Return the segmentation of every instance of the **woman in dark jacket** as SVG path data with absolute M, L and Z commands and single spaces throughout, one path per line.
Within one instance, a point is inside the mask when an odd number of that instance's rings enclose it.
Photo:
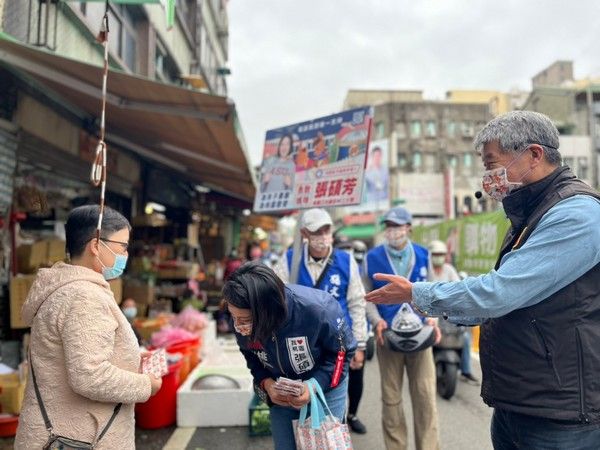
M 295 449 L 292 421 L 298 418 L 300 408 L 309 402 L 309 392 L 305 382 L 303 392 L 300 396 L 282 395 L 274 385 L 278 377 L 305 381 L 311 378 L 318 382 L 324 391 L 329 408 L 336 417 L 343 421 L 346 405 L 348 364 L 357 346 L 338 302 L 326 292 L 296 285 L 285 286 L 273 271 L 264 265 L 255 262 L 245 264 L 230 276 L 223 288 L 223 295 L 231 314 L 239 347 L 253 376 L 256 391 L 270 406 L 271 428 L 276 450 Z

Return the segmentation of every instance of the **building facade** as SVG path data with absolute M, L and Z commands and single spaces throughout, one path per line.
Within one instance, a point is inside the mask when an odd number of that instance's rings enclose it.
M 391 203 L 405 205 L 414 215 L 416 223 L 428 223 L 467 214 L 488 210 L 493 207 L 485 199 L 477 200 L 473 194 L 480 189 L 483 169 L 473 145 L 473 137 L 493 116 L 489 105 L 493 96 L 490 92 L 454 95 L 447 101 L 433 101 L 424 99 L 421 91 L 348 91 L 344 106 L 349 107 L 361 106 L 368 100 L 374 107 L 374 115 L 372 140 L 389 139 L 390 195 Z

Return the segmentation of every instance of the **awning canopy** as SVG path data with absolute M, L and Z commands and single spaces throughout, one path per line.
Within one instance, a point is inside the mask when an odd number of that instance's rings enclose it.
M 373 239 L 378 230 L 375 224 L 362 224 L 358 225 L 347 225 L 339 229 L 336 233 L 342 235 L 346 236 L 352 239 Z
M 111 70 L 108 77 L 108 93 L 106 117 L 107 141 L 115 143 L 185 173 L 191 180 L 244 200 L 250 201 L 254 198 L 255 188 L 245 152 L 235 131 L 236 121 L 235 107 L 227 98 L 202 93 L 185 88 L 168 85 L 141 77 Z M 64 57 L 10 40 L 0 34 L 0 62 L 25 72 L 56 93 L 68 103 L 94 118 L 100 115 L 102 68 Z

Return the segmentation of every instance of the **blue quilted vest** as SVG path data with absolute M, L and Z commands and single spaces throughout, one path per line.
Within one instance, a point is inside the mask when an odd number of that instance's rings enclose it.
M 368 277 L 371 281 L 374 290 L 384 286 L 388 283 L 384 281 L 373 280 L 373 275 L 377 273 L 396 274 L 395 269 L 385 248 L 385 245 L 380 245 L 370 250 L 366 256 Z M 414 254 L 414 261 L 411 262 L 412 270 L 409 278 L 410 282 L 427 281 L 428 267 L 428 249 L 410 242 L 413 248 Z M 377 305 L 378 312 L 390 327 L 393 319 L 400 308 L 400 305 Z
M 305 256 L 307 253 L 303 248 L 298 277 L 297 284 L 322 290 L 332 295 L 339 303 L 345 315 L 349 327 L 353 326 L 348 309 L 347 296 L 350 279 L 350 260 L 351 256 L 347 252 L 334 249 L 331 258 L 331 263 L 325 268 L 326 272 L 319 286 L 315 286 L 312 279 L 305 260 Z M 291 267 L 293 255 L 292 249 L 288 249 L 287 254 L 288 270 L 291 271 Z

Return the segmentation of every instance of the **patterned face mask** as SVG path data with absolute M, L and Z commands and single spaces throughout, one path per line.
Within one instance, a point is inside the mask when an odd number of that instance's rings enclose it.
M 532 169 L 530 169 L 521 176 L 518 182 L 512 182 L 508 180 L 507 169 L 530 147 L 528 147 L 518 155 L 505 167 L 499 167 L 495 169 L 487 170 L 484 172 L 482 180 L 482 189 L 493 199 L 501 202 L 505 198 L 515 189 L 523 185 L 521 181 Z
M 243 336 L 250 336 L 252 332 L 252 324 L 236 325 L 234 322 L 234 328 L 237 333 Z
M 333 238 L 331 233 L 328 234 L 315 236 L 310 235 L 309 239 L 309 244 L 310 248 L 318 252 L 321 252 L 327 249 L 331 246 L 333 242 Z

